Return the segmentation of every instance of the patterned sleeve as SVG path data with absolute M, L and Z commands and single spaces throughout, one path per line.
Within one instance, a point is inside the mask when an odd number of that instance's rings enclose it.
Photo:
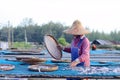
M 80 62 L 85 62 L 85 65 L 89 65 L 90 56 L 89 52 L 90 54 L 90 43 L 88 39 L 86 37 L 83 41 L 82 45 L 81 46 L 81 51 L 80 52 L 81 56 L 79 58 Z

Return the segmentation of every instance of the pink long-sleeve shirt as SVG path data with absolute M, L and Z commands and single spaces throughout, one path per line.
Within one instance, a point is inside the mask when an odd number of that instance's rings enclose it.
M 79 57 L 76 59 L 79 59 L 80 62 L 84 62 L 84 66 L 88 67 L 89 65 L 90 67 L 90 43 L 88 39 L 88 38 L 85 37 L 85 38 L 82 42 L 80 47 L 78 48 L 80 49 L 79 52 Z M 81 39 L 85 36 L 77 36 L 79 37 L 75 37 L 72 41 L 71 46 L 75 45 L 73 46 L 77 47 L 78 42 L 79 44 L 80 39 Z M 71 47 L 67 48 L 66 47 L 63 51 L 71 53 Z

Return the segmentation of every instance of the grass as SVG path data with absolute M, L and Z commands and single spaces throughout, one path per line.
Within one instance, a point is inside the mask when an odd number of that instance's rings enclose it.
M 14 42 L 12 47 L 14 48 L 18 48 L 27 49 L 32 48 L 32 45 L 30 43 L 20 42 Z

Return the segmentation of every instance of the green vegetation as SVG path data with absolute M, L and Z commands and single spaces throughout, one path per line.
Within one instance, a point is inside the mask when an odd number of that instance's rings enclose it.
M 97 45 L 97 48 L 102 49 L 112 49 L 115 48 L 111 45 L 112 46 L 108 45 Z
M 14 42 L 14 43 L 12 47 L 16 48 L 20 49 L 18 48 L 28 49 L 32 47 L 32 45 L 28 43 L 22 42 Z
M 61 37 L 58 39 L 58 41 L 59 43 L 64 46 L 68 45 L 69 43 L 66 42 L 65 38 Z
M 109 46 L 111 45 L 96 45 L 98 49 L 109 49 L 113 50 L 111 49 L 120 50 L 120 46 L 114 45 Z M 93 45 L 89 46 L 92 47 L 92 46 Z
M 117 50 L 120 50 L 120 46 L 115 46 L 113 47 Z

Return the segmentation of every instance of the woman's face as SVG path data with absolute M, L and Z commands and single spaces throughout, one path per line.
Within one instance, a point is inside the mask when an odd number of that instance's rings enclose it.
M 83 35 L 73 35 L 74 38 L 78 38 Z
M 75 37 L 79 37 L 83 35 L 81 35 L 72 35 Z

